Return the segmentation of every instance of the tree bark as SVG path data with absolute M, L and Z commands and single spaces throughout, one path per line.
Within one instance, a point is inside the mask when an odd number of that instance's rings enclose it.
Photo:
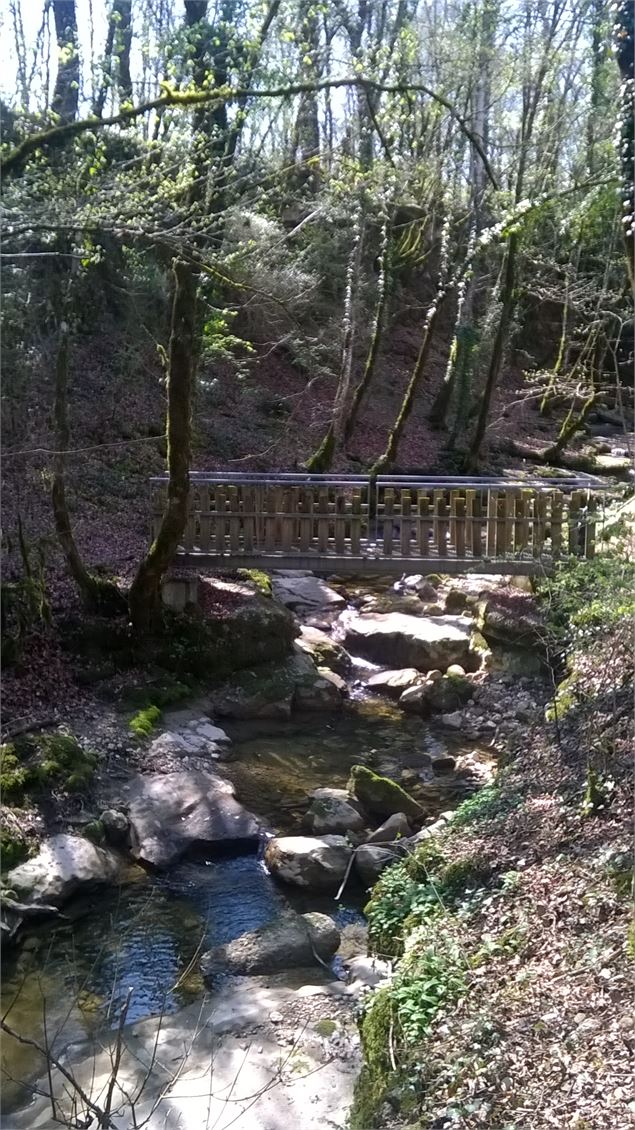
M 77 586 L 82 604 L 88 611 L 114 615 L 125 610 L 125 600 L 114 583 L 95 576 L 88 571 L 83 562 L 74 538 L 66 497 L 65 484 L 65 471 L 66 453 L 70 440 L 70 431 L 68 419 L 67 391 L 68 387 L 69 331 L 67 323 L 62 321 L 56 362 L 54 412 L 56 443 L 53 468 L 53 479 L 51 497 L 56 533 L 71 575 Z
M 77 117 L 79 93 L 80 67 L 78 44 L 78 36 L 75 0 L 54 0 L 53 6 L 58 52 L 58 67 L 51 109 L 59 116 L 62 124 L 74 121 Z
M 613 38 L 621 79 L 619 116 L 620 136 L 620 166 L 621 170 L 623 215 L 622 219 L 628 276 L 631 288 L 635 288 L 635 124 L 633 114 L 633 100 L 635 93 L 635 76 L 634 53 L 635 37 L 634 24 L 635 14 L 632 0 L 618 0 L 614 12 Z
M 184 532 L 187 519 L 191 449 L 191 416 L 194 357 L 196 350 L 196 312 L 197 278 L 191 266 L 179 259 L 173 263 L 174 286 L 167 383 L 167 458 L 169 478 L 166 507 L 158 534 L 140 565 L 130 590 L 129 599 L 130 616 L 135 631 L 146 632 L 157 622 L 160 614 L 162 578 L 172 562 Z
M 96 116 L 102 116 L 109 88 L 113 78 L 113 69 L 116 74 L 116 83 L 120 104 L 132 100 L 132 82 L 130 70 L 130 58 L 132 39 L 132 23 L 131 18 L 132 0 L 113 0 L 109 19 L 103 64 L 103 77 L 93 109 Z
M 371 340 L 362 376 L 354 391 L 349 412 L 346 418 L 343 435 L 344 443 L 348 445 L 353 434 L 361 404 L 371 385 L 379 355 L 385 322 L 387 301 L 389 292 L 390 244 L 392 233 L 392 217 L 385 216 L 383 224 L 379 260 L 379 271 L 377 287 L 377 295 Z
M 492 349 L 485 385 L 482 396 L 477 423 L 467 458 L 467 471 L 473 471 L 477 469 L 482 444 L 487 426 L 492 398 L 495 390 L 502 365 L 514 304 L 514 293 L 516 270 L 516 263 L 519 246 L 519 236 L 516 231 L 510 235 L 506 253 L 501 296 L 501 312 Z

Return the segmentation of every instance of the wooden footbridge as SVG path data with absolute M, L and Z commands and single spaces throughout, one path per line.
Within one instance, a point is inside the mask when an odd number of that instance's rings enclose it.
M 590 477 L 548 479 L 379 477 L 285 474 L 192 473 L 188 522 L 175 562 L 177 566 L 231 571 L 241 567 L 272 569 L 309 569 L 318 573 L 360 574 L 408 572 L 458 574 L 469 572 L 523 574 L 547 573 L 558 559 L 569 555 L 592 557 L 594 552 L 599 481 Z M 167 477 L 152 479 L 154 530 L 158 528 L 165 505 Z

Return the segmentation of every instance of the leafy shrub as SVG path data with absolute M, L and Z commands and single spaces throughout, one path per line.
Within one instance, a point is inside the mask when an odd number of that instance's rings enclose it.
M 542 582 L 539 590 L 546 612 L 551 635 L 557 641 L 584 641 L 609 631 L 621 621 L 632 619 L 635 612 L 635 562 L 616 557 L 603 556 L 585 560 L 568 560 L 559 564 L 554 576 Z
M 23 798 L 24 792 L 29 776 L 28 770 L 22 765 L 17 753 L 15 745 L 11 743 L 0 745 L 0 796 L 3 803 L 10 804 L 20 804 Z
M 486 820 L 491 820 L 511 812 L 521 804 L 522 796 L 518 792 L 505 790 L 499 782 L 485 787 L 461 803 L 455 811 L 453 819 L 453 826 L 464 826 Z

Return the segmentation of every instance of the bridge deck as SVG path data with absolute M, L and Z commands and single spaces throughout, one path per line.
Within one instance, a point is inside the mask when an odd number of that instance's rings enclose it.
M 304 569 L 320 572 L 357 574 L 418 572 L 455 574 L 473 572 L 530 574 L 548 572 L 559 558 L 570 555 L 592 557 L 595 543 L 597 479 L 539 480 L 381 477 L 373 481 L 361 476 L 244 475 L 192 473 L 188 523 L 175 565 L 231 571 L 241 567 Z M 167 478 L 152 480 L 155 532 L 166 504 Z

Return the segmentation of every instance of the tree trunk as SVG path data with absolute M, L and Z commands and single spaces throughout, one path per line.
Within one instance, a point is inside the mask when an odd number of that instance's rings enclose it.
M 495 390 L 502 365 L 514 304 L 514 293 L 517 255 L 519 244 L 519 236 L 516 231 L 510 235 L 507 248 L 501 298 L 501 312 L 492 349 L 484 390 L 482 396 L 476 428 L 467 458 L 467 470 L 472 472 L 477 469 L 481 449 L 487 426 L 492 398 Z
M 190 265 L 180 260 L 174 260 L 174 288 L 167 383 L 167 458 L 169 478 L 166 509 L 156 538 L 139 567 L 130 590 L 129 601 L 131 620 L 136 631 L 147 632 L 160 617 L 161 579 L 171 564 L 184 532 L 187 519 L 191 449 L 191 414 L 193 379 L 193 362 L 196 346 L 196 307 L 197 277 Z
M 53 6 L 58 52 L 58 67 L 51 109 L 59 116 L 62 123 L 74 121 L 77 115 L 79 92 L 80 68 L 75 0 L 54 0 Z
M 103 77 L 93 109 L 96 116 L 102 116 L 109 89 L 113 83 L 113 70 L 116 75 L 116 84 L 120 104 L 132 100 L 132 82 L 130 70 L 130 58 L 132 39 L 131 0 L 113 0 L 109 20 L 103 63 Z
M 86 569 L 74 539 L 65 493 L 65 469 L 66 453 L 70 440 L 67 399 L 68 381 L 69 331 L 67 323 L 62 321 L 56 362 L 54 409 L 56 451 L 54 457 L 51 499 L 56 531 L 69 571 L 77 586 L 82 604 L 88 611 L 107 614 L 116 614 L 125 611 L 125 600 L 114 583 L 95 576 Z
M 632 0 L 618 0 L 614 10 L 613 38 L 621 78 L 619 120 L 620 134 L 620 158 L 623 214 L 622 218 L 628 275 L 631 288 L 635 287 L 635 125 L 633 114 L 633 98 L 635 91 L 634 41 L 634 21 L 635 15 Z
M 329 470 L 344 433 L 351 378 L 355 338 L 356 312 L 356 304 L 363 247 L 364 223 L 363 209 L 360 203 L 354 227 L 353 239 L 349 257 L 343 323 L 343 338 L 340 371 L 333 409 L 332 419 L 326 434 L 317 450 L 307 461 L 305 465 L 307 470 L 313 473 L 324 473 Z
M 398 414 L 389 435 L 385 451 L 376 461 L 371 470 L 371 477 L 375 478 L 393 465 L 397 457 L 399 444 L 413 407 L 416 394 L 425 369 L 431 346 L 435 327 L 440 310 L 448 294 L 447 273 L 447 261 L 449 230 L 447 222 L 442 236 L 441 261 L 437 291 L 434 300 L 427 312 L 422 341 L 416 363 Z
M 346 445 L 350 442 L 362 402 L 370 387 L 373 378 L 380 349 L 384 329 L 389 288 L 389 270 L 390 244 L 392 233 L 392 218 L 386 215 L 383 222 L 379 260 L 379 270 L 377 288 L 377 295 L 370 346 L 368 351 L 363 374 L 354 391 L 349 412 L 345 420 L 343 438 Z

